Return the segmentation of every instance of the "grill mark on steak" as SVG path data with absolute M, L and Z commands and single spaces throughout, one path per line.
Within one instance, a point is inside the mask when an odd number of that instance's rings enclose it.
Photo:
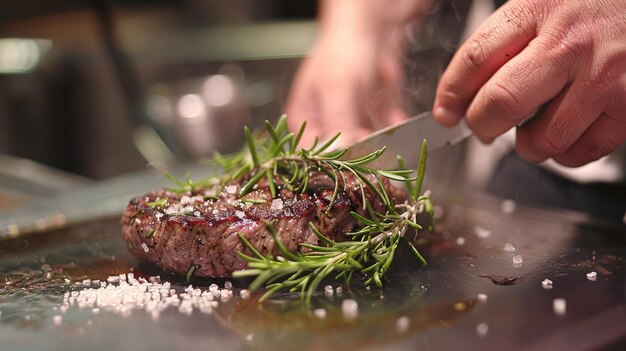
M 334 241 L 342 241 L 347 239 L 345 234 L 357 227 L 357 221 L 349 214 L 352 210 L 364 215 L 361 191 L 355 176 L 347 171 L 344 175 L 347 183 L 346 190 L 339 192 L 331 210 L 326 213 L 332 198 L 333 180 L 324 173 L 312 174 L 306 193 L 301 194 L 282 189 L 280 181 L 275 180 L 280 191 L 277 198 L 282 202 L 282 206 L 272 206 L 280 203 L 274 200 L 266 183 L 259 183 L 255 189 L 240 200 L 236 196 L 241 184 L 234 182 L 225 187 L 215 199 L 206 200 L 209 189 L 198 189 L 193 193 L 179 194 L 163 189 L 132 199 L 121 218 L 123 239 L 129 244 L 129 250 L 136 256 L 177 274 L 184 275 L 193 264 L 196 268 L 194 275 L 208 277 L 228 277 L 235 271 L 246 268 L 246 263 L 239 258 L 237 251 L 252 255 L 236 235 L 241 233 L 262 255 L 279 253 L 272 236 L 264 224 L 273 219 L 279 240 L 292 252 L 304 252 L 305 248 L 300 247 L 298 243 L 321 244 L 319 239 L 309 226 L 310 221 L 325 235 Z M 372 189 L 365 187 L 365 195 L 375 211 L 381 211 L 385 208 Z M 404 201 L 403 193 L 384 180 L 385 187 L 393 203 Z M 167 199 L 168 206 L 152 207 L 147 204 L 158 199 Z M 256 204 L 239 201 L 248 199 L 265 200 L 265 202 Z M 148 230 L 155 230 L 149 238 L 144 237 Z M 148 245 L 148 252 L 143 249 L 142 244 Z

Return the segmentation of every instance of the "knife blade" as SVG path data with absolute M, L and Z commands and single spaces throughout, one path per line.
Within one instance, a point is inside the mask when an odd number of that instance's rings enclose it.
M 428 145 L 428 154 L 443 147 L 455 145 L 470 136 L 471 132 L 463 120 L 456 126 L 452 128 L 443 127 L 435 121 L 431 111 L 426 111 L 406 120 L 379 130 L 357 141 L 349 146 L 345 158 L 347 159 L 359 157 L 384 147 L 387 148 L 384 154 L 370 164 L 371 166 L 382 169 L 396 169 L 398 165 L 396 155 L 401 155 L 409 168 L 415 168 L 418 163 L 422 140 L 426 138 Z

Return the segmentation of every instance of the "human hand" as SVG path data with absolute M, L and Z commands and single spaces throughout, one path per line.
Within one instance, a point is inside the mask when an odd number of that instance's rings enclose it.
M 467 123 L 481 141 L 487 143 L 513 127 L 517 126 L 516 148 L 519 155 L 530 162 L 539 162 L 551 158 L 564 165 L 572 167 L 580 166 L 606 155 L 622 144 L 626 138 L 626 1 L 511 0 L 485 21 L 457 52 L 439 81 L 434 108 L 435 116 L 441 124 L 449 126 L 456 124 L 464 115 Z M 519 126 L 531 113 L 545 105 L 536 117 Z
M 290 128 L 297 131 L 303 121 L 307 120 L 307 128 L 302 140 L 303 147 L 311 145 L 315 136 L 326 139 L 342 131 L 341 144 L 353 141 L 375 130 L 406 118 L 401 106 L 401 91 L 403 76 L 401 61 L 403 45 L 401 31 L 397 31 L 398 26 L 407 20 L 408 12 L 422 13 L 421 8 L 426 4 L 424 0 L 395 1 L 392 7 L 385 1 L 328 1 L 323 4 L 320 33 L 308 57 L 303 63 L 294 80 L 286 108 Z M 402 5 L 410 7 L 402 12 Z

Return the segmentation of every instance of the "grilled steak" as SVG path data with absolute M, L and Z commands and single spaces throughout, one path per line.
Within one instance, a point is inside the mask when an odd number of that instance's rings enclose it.
M 217 197 L 209 197 L 210 189 L 198 189 L 192 193 L 180 194 L 167 190 L 160 190 L 132 199 L 121 219 L 123 237 L 132 253 L 140 258 L 153 263 L 168 271 L 183 275 L 187 273 L 191 267 L 195 267 L 194 275 L 208 277 L 229 277 L 232 272 L 246 268 L 246 263 L 237 256 L 238 251 L 251 255 L 250 251 L 239 240 L 237 233 L 242 235 L 262 254 L 279 254 L 274 239 L 264 223 L 273 220 L 279 240 L 292 252 L 304 250 L 298 243 L 320 244 L 319 238 L 308 225 L 310 221 L 325 235 L 335 241 L 346 240 L 346 234 L 358 224 L 349 211 L 356 211 L 363 215 L 362 196 L 355 176 L 349 172 L 344 174 L 347 185 L 346 190 L 339 193 L 331 209 L 327 211 L 333 192 L 333 180 L 324 173 L 312 175 L 305 194 L 294 193 L 280 187 L 280 181 L 275 180 L 280 193 L 274 200 L 266 183 L 258 183 L 253 191 L 238 200 L 237 195 L 243 182 L 233 182 L 224 187 Z M 365 188 L 365 195 L 375 211 L 382 211 L 384 207 L 372 189 Z M 393 203 L 403 201 L 405 195 L 384 180 L 385 187 Z M 165 205 L 148 204 L 163 199 L 168 200 Z

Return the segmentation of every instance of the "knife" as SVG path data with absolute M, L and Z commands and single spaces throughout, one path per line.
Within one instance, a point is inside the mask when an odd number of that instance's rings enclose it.
M 472 134 L 463 120 L 456 126 L 452 128 L 443 127 L 435 121 L 431 111 L 426 111 L 406 120 L 379 130 L 357 141 L 349 146 L 344 158 L 348 159 L 360 157 L 386 146 L 386 151 L 377 159 L 369 164 L 373 167 L 384 169 L 396 169 L 398 165 L 396 156 L 400 155 L 405 161 L 408 168 L 415 168 L 419 160 L 422 140 L 426 138 L 429 153 L 445 147 L 454 145 L 464 140 Z

